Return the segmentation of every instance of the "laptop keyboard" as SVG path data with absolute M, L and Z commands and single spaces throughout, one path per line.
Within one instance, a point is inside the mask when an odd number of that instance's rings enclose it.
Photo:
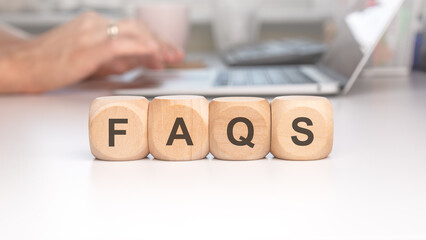
M 217 86 L 247 86 L 274 85 L 291 84 L 316 83 L 310 79 L 301 71 L 299 67 L 266 67 L 264 68 L 258 68 L 236 69 L 229 69 L 224 71 L 220 73 L 216 79 L 215 84 Z

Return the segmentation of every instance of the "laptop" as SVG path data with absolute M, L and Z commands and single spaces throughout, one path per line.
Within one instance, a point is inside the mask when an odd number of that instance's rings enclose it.
M 250 95 L 270 96 L 277 95 L 300 94 L 325 95 L 345 94 L 349 91 L 371 56 L 376 46 L 400 8 L 404 0 L 379 0 L 375 1 L 357 1 L 343 17 L 335 37 L 319 62 L 311 65 L 282 65 L 235 67 L 222 67 L 197 70 L 179 70 L 145 71 L 141 77 L 156 81 L 158 86 L 149 88 L 129 89 L 119 89 L 113 93 L 123 95 L 136 95 L 151 96 L 181 94 L 193 94 L 209 96 Z

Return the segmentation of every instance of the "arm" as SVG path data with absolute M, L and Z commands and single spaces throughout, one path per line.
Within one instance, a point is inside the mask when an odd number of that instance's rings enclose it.
M 14 76 L 16 68 L 16 62 L 11 60 L 9 52 L 13 50 L 16 46 L 25 42 L 29 37 L 28 35 L 23 32 L 4 23 L 0 23 L 0 72 L 3 74 L 0 78 L 0 92 L 15 92 L 19 90 L 24 90 L 24 88 L 20 87 L 17 81 L 12 80 L 17 78 Z

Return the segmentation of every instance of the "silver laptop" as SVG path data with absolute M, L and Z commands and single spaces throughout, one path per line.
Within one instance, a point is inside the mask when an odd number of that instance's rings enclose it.
M 371 5 L 371 1 L 359 1 L 344 15 L 333 42 L 328 48 L 321 60 L 316 65 L 288 65 L 249 67 L 236 67 L 228 68 L 222 67 L 199 70 L 178 70 L 146 71 L 142 72 L 142 78 L 148 78 L 158 83 L 157 87 L 134 89 L 124 89 L 116 90 L 115 94 L 126 95 L 135 95 L 152 96 L 178 94 L 185 94 L 212 95 L 216 96 L 225 95 L 264 95 L 309 94 L 322 95 L 343 94 L 348 92 L 366 64 L 374 49 L 400 8 L 403 0 L 378 0 L 375 5 Z

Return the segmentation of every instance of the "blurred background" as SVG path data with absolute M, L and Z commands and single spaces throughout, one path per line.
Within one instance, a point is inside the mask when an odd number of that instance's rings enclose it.
M 114 19 L 119 19 L 127 17 L 137 18 L 142 6 L 157 4 L 176 5 L 184 7 L 188 11 L 187 31 L 183 45 L 189 53 L 209 52 L 219 52 L 240 44 L 265 41 L 286 38 L 302 38 L 327 43 L 332 39 L 338 24 L 347 9 L 355 4 L 374 4 L 375 1 L 333 0 L 264 0 L 260 1 L 252 0 L 174 0 L 162 1 L 128 0 L 0 0 L 0 20 L 22 29 L 32 34 L 39 34 L 67 21 L 85 11 L 92 10 Z M 403 75 L 408 74 L 413 66 L 419 69 L 425 68 L 423 61 L 423 34 L 426 24 L 426 18 L 421 18 L 426 12 L 426 1 L 416 0 L 406 0 L 398 15 L 376 49 L 364 74 L 395 75 Z

